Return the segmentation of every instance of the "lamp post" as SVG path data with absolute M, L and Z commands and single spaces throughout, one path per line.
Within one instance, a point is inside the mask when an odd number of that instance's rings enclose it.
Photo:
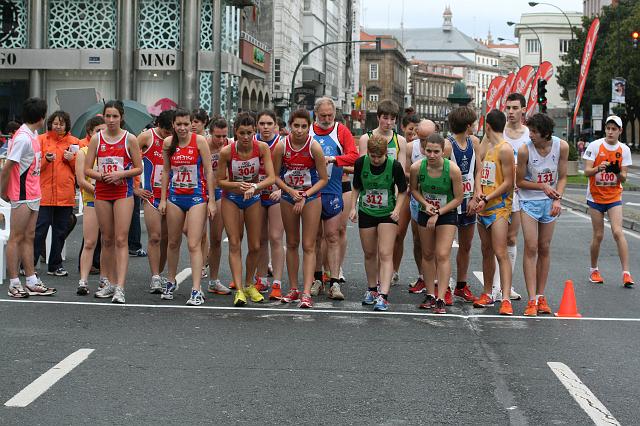
M 533 32 L 537 39 L 539 43 L 539 64 L 542 63 L 542 45 L 541 40 L 538 34 L 533 27 L 530 26 L 526 24 L 521 23 L 517 24 L 520 25 L 531 30 Z M 516 25 L 516 23 L 508 20 L 507 24 L 508 26 L 512 26 Z
M 569 25 L 571 36 L 572 42 L 574 39 L 574 34 L 573 27 L 569 18 L 563 10 L 559 7 L 553 4 L 544 2 L 528 2 L 528 3 L 530 7 L 534 7 L 538 5 L 545 5 L 553 7 L 560 11 L 560 13 L 562 13 L 566 19 Z
M 498 37 L 497 40 L 500 41 L 504 41 L 513 42 L 511 43 L 518 45 L 516 44 L 520 44 L 515 41 L 516 40 L 506 38 Z

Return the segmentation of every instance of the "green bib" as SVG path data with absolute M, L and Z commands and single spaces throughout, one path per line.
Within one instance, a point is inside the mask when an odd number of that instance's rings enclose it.
M 426 158 L 421 161 L 420 170 L 418 176 L 418 185 L 426 201 L 432 205 L 439 209 L 451 201 L 454 197 L 452 184 L 450 176 L 450 160 L 444 158 L 444 162 L 441 176 L 436 178 L 430 177 L 427 170 L 427 160 Z M 424 210 L 424 206 L 420 205 L 421 210 Z
M 382 217 L 389 216 L 394 209 L 396 201 L 393 174 L 393 159 L 387 157 L 384 172 L 378 175 L 374 175 L 371 171 L 369 155 L 365 155 L 361 178 L 363 187 L 360 193 L 359 202 L 359 210 L 371 216 L 378 217 Z

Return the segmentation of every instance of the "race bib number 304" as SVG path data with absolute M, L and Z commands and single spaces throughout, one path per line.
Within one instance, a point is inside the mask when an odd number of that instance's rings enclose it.
M 235 160 L 232 161 L 232 166 L 233 180 L 237 182 L 251 182 L 256 180 L 258 176 L 259 168 L 259 158 L 253 158 L 249 160 L 243 160 L 239 161 Z

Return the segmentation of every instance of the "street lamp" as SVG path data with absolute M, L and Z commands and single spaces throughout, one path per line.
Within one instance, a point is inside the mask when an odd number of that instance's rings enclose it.
M 516 44 L 520 44 L 515 41 L 516 40 L 506 38 L 498 37 L 497 40 L 500 41 L 506 41 L 513 42 L 511 43 L 518 45 Z
M 541 40 L 538 34 L 533 27 L 530 26 L 526 24 L 521 23 L 517 24 L 520 25 L 529 29 L 534 33 L 539 43 L 539 62 L 541 65 L 542 61 L 542 45 Z M 516 23 L 508 20 L 507 24 L 508 26 L 512 26 L 516 25 Z
M 574 38 L 574 34 L 573 27 L 569 18 L 563 10 L 559 7 L 553 4 L 544 2 L 528 2 L 528 3 L 530 7 L 534 7 L 538 5 L 547 5 L 555 8 L 561 12 L 564 16 L 568 22 L 571 34 L 571 38 L 573 42 Z

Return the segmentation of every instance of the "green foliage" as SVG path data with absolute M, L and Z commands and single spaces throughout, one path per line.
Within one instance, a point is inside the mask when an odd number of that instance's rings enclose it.
M 578 152 L 574 143 L 569 142 L 569 146 L 568 161 L 578 161 Z

